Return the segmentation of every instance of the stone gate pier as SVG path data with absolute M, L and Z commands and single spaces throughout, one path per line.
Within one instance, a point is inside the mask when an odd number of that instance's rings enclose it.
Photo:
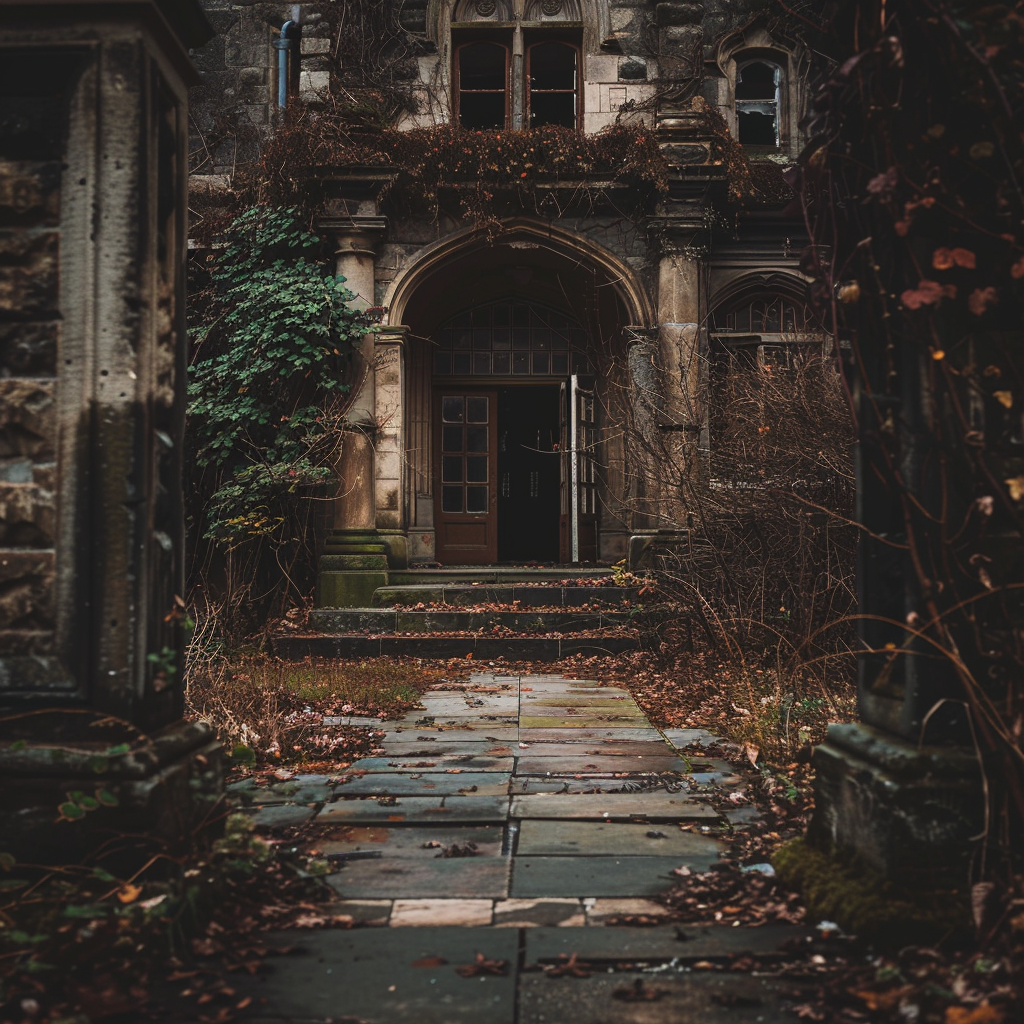
M 187 52 L 213 35 L 196 0 L 120 0 L 112 3 L 0 2 L 0 8 L 0 443 L 0 848 L 19 856 L 68 856 L 74 847 L 117 832 L 146 832 L 170 839 L 188 834 L 207 815 L 220 787 L 217 748 L 207 727 L 183 722 L 184 550 L 181 477 L 185 376 L 185 258 L 187 230 L 187 88 L 196 81 Z

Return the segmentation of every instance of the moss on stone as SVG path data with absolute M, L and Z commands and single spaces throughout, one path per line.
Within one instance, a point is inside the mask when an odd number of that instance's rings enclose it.
M 968 904 L 964 893 L 956 890 L 928 890 L 914 891 L 895 886 L 877 873 L 842 856 L 817 849 L 800 836 L 780 848 L 771 859 L 781 881 L 801 893 L 812 922 L 824 919 L 834 921 L 847 931 L 886 947 L 935 942 L 953 933 L 961 932 L 969 926 Z

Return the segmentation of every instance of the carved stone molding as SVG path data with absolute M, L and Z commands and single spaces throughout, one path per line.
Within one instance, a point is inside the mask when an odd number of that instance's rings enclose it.
M 542 0 L 541 7 L 544 14 L 548 16 L 556 16 L 562 12 L 563 5 L 562 0 Z
M 475 7 L 476 13 L 481 17 L 488 18 L 494 15 L 497 6 L 495 0 L 476 0 Z

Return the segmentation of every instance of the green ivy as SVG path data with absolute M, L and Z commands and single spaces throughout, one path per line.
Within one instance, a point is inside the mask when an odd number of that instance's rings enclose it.
M 212 471 L 217 482 L 204 507 L 203 535 L 229 549 L 259 537 L 279 536 L 301 491 L 331 478 L 329 458 L 342 417 L 352 345 L 370 328 L 364 316 L 347 305 L 353 294 L 325 266 L 326 253 L 320 239 L 306 228 L 295 209 L 259 207 L 246 210 L 232 222 L 209 258 L 209 287 L 193 308 L 192 338 L 195 352 L 189 379 L 189 422 L 197 467 Z

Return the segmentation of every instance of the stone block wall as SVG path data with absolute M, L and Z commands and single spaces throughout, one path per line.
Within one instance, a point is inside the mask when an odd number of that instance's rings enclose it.
M 0 650 L 21 661 L 54 656 L 57 480 L 56 376 L 60 336 L 59 287 L 61 152 L 52 143 L 61 136 L 59 104 L 41 99 L 28 105 L 17 124 L 8 114 L 4 156 L 0 157 Z M 0 689 L 9 684 L 4 663 L 0 660 Z

